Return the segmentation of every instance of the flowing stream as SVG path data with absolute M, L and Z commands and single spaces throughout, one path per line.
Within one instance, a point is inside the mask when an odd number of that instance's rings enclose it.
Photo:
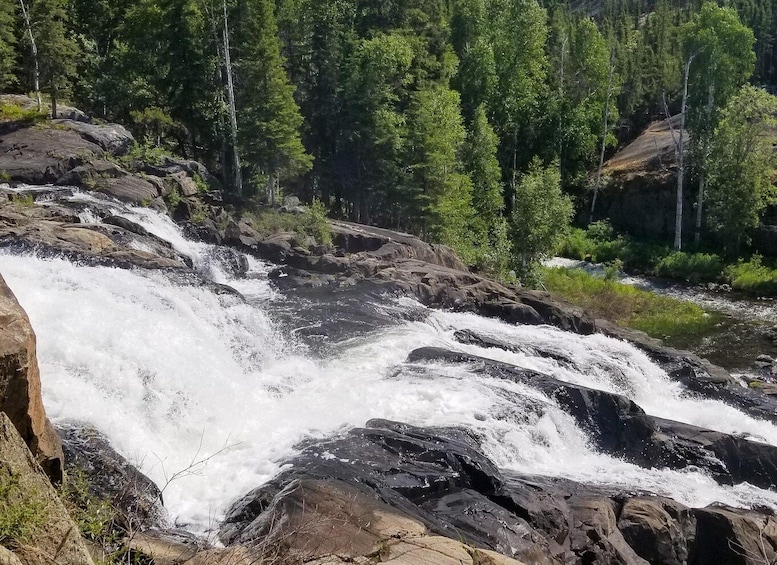
M 197 271 L 239 290 L 246 299 L 175 281 L 163 272 L 80 266 L 64 260 L 0 253 L 0 271 L 28 313 L 37 334 L 44 404 L 54 422 L 75 421 L 92 424 L 107 436 L 116 449 L 163 487 L 166 506 L 176 524 L 201 532 L 212 528 L 234 499 L 277 474 L 300 440 L 338 434 L 371 418 L 385 418 L 420 425 L 462 425 L 478 432 L 486 453 L 500 467 L 526 473 L 564 477 L 589 483 L 654 491 L 696 507 L 718 501 L 738 506 L 767 505 L 777 509 L 777 493 L 744 484 L 733 487 L 720 486 L 702 472 L 642 468 L 595 451 L 578 425 L 550 399 L 526 385 L 493 379 L 465 365 L 405 364 L 408 353 L 421 346 L 437 346 L 491 358 L 538 370 L 566 381 L 626 395 L 653 414 L 777 445 L 777 428 L 723 404 L 690 397 L 647 357 L 628 344 L 601 336 L 579 336 L 547 327 L 515 326 L 469 314 L 429 310 L 409 299 L 384 296 L 362 287 L 284 295 L 273 290 L 266 277 L 271 266 L 251 259 L 249 276 L 234 280 L 215 258 L 213 246 L 187 240 L 169 218 L 147 209 L 102 201 L 94 195 L 76 193 L 64 198 L 79 207 L 83 221 L 93 221 L 110 212 L 130 218 L 192 258 Z M 459 344 L 452 334 L 466 328 L 519 347 L 519 353 Z

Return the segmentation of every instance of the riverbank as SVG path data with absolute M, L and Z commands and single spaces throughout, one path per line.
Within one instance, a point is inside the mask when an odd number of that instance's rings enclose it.
M 725 285 L 729 288 L 754 296 L 777 296 L 777 265 L 774 258 L 764 258 L 756 253 L 737 260 L 732 260 L 714 252 L 677 251 L 665 244 L 638 240 L 627 235 L 619 234 L 605 221 L 592 223 L 587 229 L 573 228 L 563 241 L 558 251 L 559 255 L 570 259 L 585 260 L 597 263 L 616 263 L 628 273 L 644 275 L 691 283 L 710 283 L 714 285 Z

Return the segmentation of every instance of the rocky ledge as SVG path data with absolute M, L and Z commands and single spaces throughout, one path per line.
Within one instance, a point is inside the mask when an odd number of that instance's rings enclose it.
M 772 515 L 717 506 L 693 509 L 654 494 L 593 487 L 559 479 L 501 472 L 483 455 L 477 438 L 465 430 L 446 428 L 419 428 L 396 422 L 374 420 L 337 438 L 311 445 L 290 461 L 290 468 L 270 482 L 249 493 L 233 506 L 219 532 L 223 543 L 265 548 L 282 548 L 287 558 L 319 563 L 470 563 L 465 556 L 483 555 L 479 563 L 514 563 L 492 557 L 491 551 L 530 564 L 686 564 L 771 563 L 777 556 L 777 522 Z M 439 536 L 448 537 L 446 558 L 428 552 Z

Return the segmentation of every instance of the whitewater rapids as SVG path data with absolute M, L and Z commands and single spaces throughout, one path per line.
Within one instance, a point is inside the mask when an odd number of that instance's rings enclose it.
M 690 398 L 662 370 L 631 345 L 599 335 L 579 336 L 548 327 L 516 326 L 470 314 L 429 311 L 409 299 L 370 299 L 363 305 L 385 321 L 336 343 L 320 356 L 278 317 L 303 307 L 273 290 L 266 276 L 271 266 L 251 259 L 250 277 L 234 280 L 213 261 L 210 245 L 189 241 L 168 218 L 150 210 L 112 203 L 112 212 L 130 218 L 192 258 L 197 271 L 239 290 L 247 299 L 214 293 L 205 287 L 178 284 L 164 273 L 80 266 L 64 260 L 0 253 L 0 271 L 30 317 L 37 335 L 44 403 L 53 422 L 77 421 L 92 424 L 109 438 L 113 446 L 164 489 L 164 502 L 176 524 L 202 532 L 212 529 L 234 499 L 276 475 L 302 439 L 327 437 L 377 417 L 423 426 L 465 425 L 482 437 L 484 451 L 500 467 L 524 473 L 563 477 L 587 483 L 653 491 L 690 506 L 704 506 L 715 501 L 737 506 L 766 505 L 777 509 L 777 493 L 748 485 L 720 486 L 702 472 L 641 468 L 594 450 L 586 434 L 552 400 L 526 385 L 498 380 L 470 371 L 466 365 L 404 364 L 409 352 L 423 346 L 445 347 L 537 370 L 568 382 L 626 395 L 650 414 L 729 433 L 739 433 L 777 446 L 777 426 L 751 417 L 720 402 Z M 523 348 L 519 354 L 457 343 L 453 332 L 464 328 Z M 564 366 L 537 351 L 557 351 L 574 362 Z M 85 201 L 96 197 L 76 194 L 70 198 Z

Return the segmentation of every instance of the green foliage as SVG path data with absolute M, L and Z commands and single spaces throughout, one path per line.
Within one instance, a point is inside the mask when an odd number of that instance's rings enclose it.
M 596 317 L 608 319 L 645 332 L 654 337 L 667 338 L 693 333 L 703 333 L 710 330 L 720 320 L 719 316 L 706 313 L 699 305 L 662 296 L 630 286 L 590 275 L 582 271 L 571 271 L 563 269 L 544 269 L 543 274 L 543 281 L 548 290 L 583 308 Z
M 0 468 L 0 544 L 10 546 L 22 544 L 30 540 L 46 524 L 47 514 L 46 503 L 38 491 L 26 484 L 22 476 L 5 469 Z
M 8 2 L 2 2 L 0 5 L 0 92 L 17 81 L 14 73 L 15 59 L 15 50 L 17 41 L 14 32 L 16 13 L 17 8 L 16 3 Z
M 306 152 L 301 140 L 300 131 L 303 120 L 293 96 L 295 88 L 290 82 L 283 66 L 272 0 L 238 0 L 238 43 L 236 65 L 240 69 L 241 87 L 237 94 L 240 142 L 241 152 L 253 173 L 250 177 L 262 173 L 273 179 L 277 176 L 287 177 L 308 171 L 312 165 L 312 159 Z
M 554 12 L 551 25 L 550 54 L 553 69 L 549 75 L 550 91 L 548 126 L 554 154 L 559 158 L 563 177 L 570 180 L 577 178 L 596 163 L 600 148 L 605 110 L 609 98 L 609 129 L 618 122 L 618 111 L 615 102 L 619 89 L 619 77 L 611 73 L 611 50 L 594 21 L 574 15 L 566 8 L 557 8 Z M 607 144 L 613 145 L 617 142 L 608 130 Z
M 40 73 L 41 88 L 47 91 L 51 98 L 52 115 L 56 108 L 57 100 L 69 94 L 76 74 L 76 61 L 79 55 L 79 45 L 74 39 L 69 29 L 70 25 L 67 9 L 67 0 L 36 0 L 30 4 L 30 17 L 37 48 Z
M 673 251 L 660 259 L 652 270 L 656 276 L 686 281 L 694 283 L 719 280 L 724 270 L 724 263 L 719 255 L 706 253 L 692 253 L 681 251 Z
M 468 228 L 473 224 L 472 185 L 470 178 L 461 170 L 457 157 L 463 146 L 466 135 L 458 105 L 459 96 L 456 92 L 446 88 L 435 88 L 418 92 L 413 99 L 410 114 L 411 167 L 412 173 L 412 200 L 416 203 L 414 207 L 420 211 L 419 221 L 421 230 L 430 240 L 451 246 L 466 261 L 472 258 L 472 238 Z
M 746 85 L 730 101 L 724 110 L 719 125 L 713 134 L 710 146 L 708 200 L 708 223 L 711 230 L 719 236 L 725 250 L 732 254 L 739 253 L 742 243 L 749 243 L 749 233 L 759 225 L 761 217 L 767 205 L 775 200 L 777 190 L 772 182 L 777 164 L 777 159 L 773 150 L 773 130 L 777 125 L 777 98 L 760 89 Z
M 37 111 L 37 109 L 30 109 L 26 110 L 15 104 L 0 104 L 0 121 L 22 122 L 23 123 L 31 124 L 44 122 L 48 119 L 48 115 Z
M 14 194 L 11 199 L 12 202 L 17 205 L 23 207 L 33 207 L 35 202 L 33 196 L 30 194 Z
M 574 210 L 570 198 L 563 194 L 560 187 L 560 173 L 556 164 L 546 168 L 535 158 L 529 170 L 522 178 L 516 190 L 514 207 L 511 219 L 511 237 L 518 260 L 516 266 L 519 279 L 523 280 L 531 274 L 539 262 L 555 250 L 569 225 Z
M 330 244 L 332 240 L 331 228 L 326 216 L 326 209 L 322 202 L 315 201 L 301 214 L 282 212 L 272 208 L 260 208 L 246 215 L 251 225 L 260 235 L 267 237 L 285 232 L 292 232 L 304 237 L 309 236 L 313 237 L 318 244 Z
M 103 544 L 116 541 L 117 532 L 115 525 L 117 511 L 110 503 L 97 497 L 90 492 L 88 482 L 84 473 L 80 471 L 68 473 L 66 480 L 60 488 L 60 495 L 70 515 L 78 526 L 81 533 L 85 538 Z
M 764 265 L 762 261 L 762 256 L 755 255 L 748 261 L 741 260 L 726 269 L 726 276 L 733 289 L 760 296 L 769 295 L 773 296 L 777 294 L 777 268 Z

